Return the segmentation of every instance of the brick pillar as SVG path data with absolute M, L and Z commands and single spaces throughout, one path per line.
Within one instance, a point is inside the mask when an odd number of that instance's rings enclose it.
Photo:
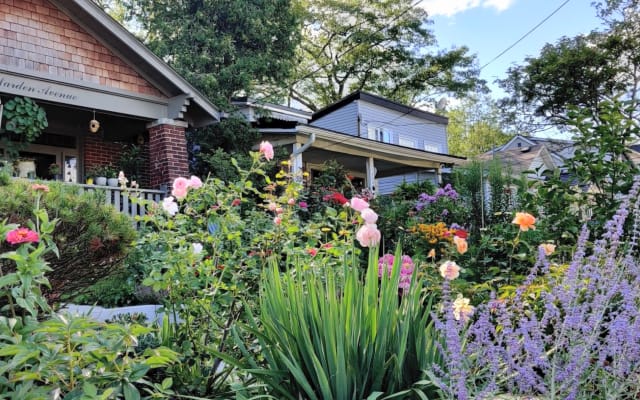
M 149 123 L 147 127 L 149 134 L 149 161 L 150 183 L 152 188 L 159 188 L 165 184 L 170 191 L 174 178 L 182 176 L 187 178 L 189 172 L 187 146 L 185 132 L 187 126 L 186 122 L 167 119 L 163 119 Z

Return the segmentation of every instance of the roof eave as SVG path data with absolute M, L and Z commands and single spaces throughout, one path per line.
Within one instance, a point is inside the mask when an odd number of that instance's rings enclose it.
M 84 29 L 89 32 L 106 47 L 125 60 L 130 60 L 130 66 L 170 98 L 184 93 L 200 110 L 197 114 L 206 114 L 191 119 L 196 123 L 201 125 L 207 122 L 220 121 L 220 112 L 208 99 L 161 59 L 140 42 L 136 37 L 106 13 L 96 4 L 90 0 L 48 0 L 71 18 Z

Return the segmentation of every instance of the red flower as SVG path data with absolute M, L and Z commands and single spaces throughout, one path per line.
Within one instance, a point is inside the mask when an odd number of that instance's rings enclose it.
M 237 198 L 233 200 L 231 204 L 233 207 L 238 206 L 241 204 L 241 199 Z
M 39 241 L 39 237 L 38 233 L 27 228 L 18 228 L 8 232 L 6 238 L 7 242 L 13 245 L 24 243 L 33 243 Z
M 462 229 L 456 229 L 454 233 L 454 235 L 462 239 L 467 239 L 468 237 L 468 232 Z
M 338 204 L 342 206 L 348 203 L 349 203 L 349 201 L 342 193 L 334 192 L 329 195 L 324 197 L 323 196 L 323 200 Z
M 309 248 L 308 250 L 307 248 L 307 253 L 313 257 L 316 256 L 317 252 L 317 249 L 313 248 Z

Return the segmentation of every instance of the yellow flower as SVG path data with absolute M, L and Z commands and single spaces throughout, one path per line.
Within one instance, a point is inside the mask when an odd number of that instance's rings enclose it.
M 453 303 L 453 311 L 454 317 L 457 321 L 461 319 L 465 322 L 472 316 L 474 311 L 474 307 L 470 304 L 470 300 L 466 298 L 459 294 L 456 299 Z

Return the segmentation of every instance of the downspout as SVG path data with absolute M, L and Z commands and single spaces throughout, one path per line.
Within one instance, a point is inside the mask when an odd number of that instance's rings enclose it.
M 316 140 L 316 135 L 315 133 L 311 133 L 311 134 L 308 141 L 301 147 L 297 149 L 293 149 L 292 156 L 296 156 L 302 153 L 308 149 Z

